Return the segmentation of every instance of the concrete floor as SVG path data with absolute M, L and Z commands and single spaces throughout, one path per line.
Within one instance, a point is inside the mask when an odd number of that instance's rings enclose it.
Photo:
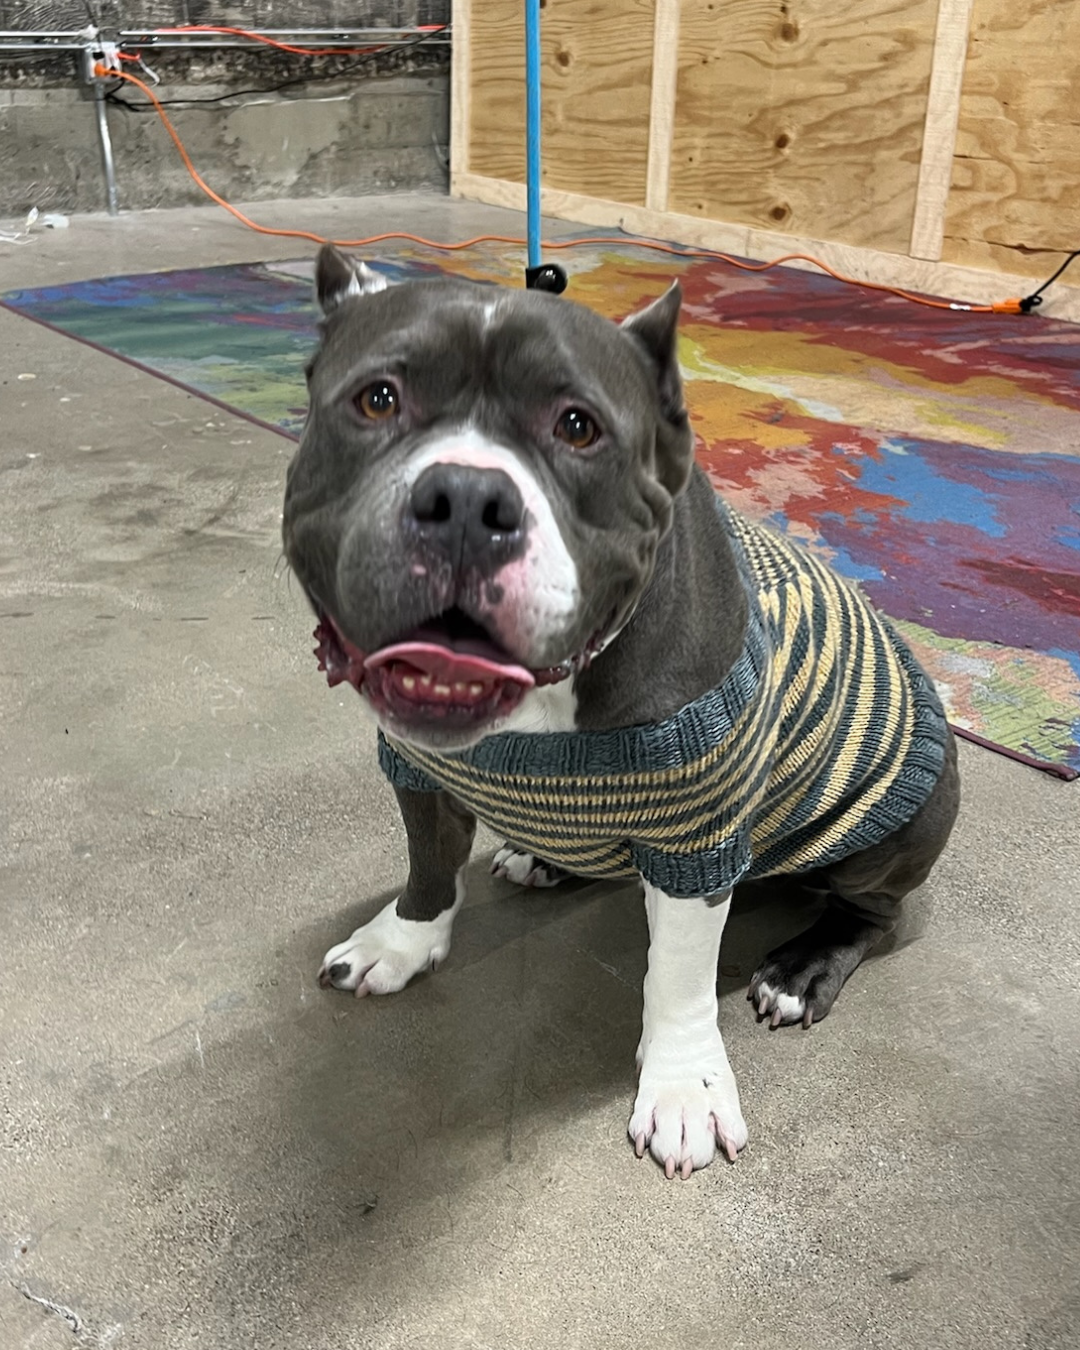
M 278 520 L 289 443 L 116 361 L 0 311 L 0 853 L 0 1346 L 297 1350 L 399 1347 L 853 1348 L 1065 1350 L 1080 1343 L 1080 1062 L 1080 791 L 965 745 L 966 802 L 954 840 L 893 954 L 860 968 L 824 1026 L 771 1034 L 755 1024 L 742 990 L 758 955 L 799 922 L 776 894 L 746 896 L 731 920 L 723 956 L 721 1018 L 752 1137 L 744 1159 L 675 1184 L 633 1157 L 626 1137 L 647 934 L 633 889 L 595 886 L 530 898 L 488 878 L 482 844 L 447 968 L 392 999 L 357 1001 L 316 988 L 318 958 L 403 881 L 405 837 L 353 702 L 327 690 L 310 656 L 309 615 L 279 568 Z M 303 254 L 303 245 L 253 236 L 213 209 L 75 221 L 23 248 L 0 245 L 0 289 L 120 272 Z M 260 220 L 370 234 L 393 225 L 449 237 L 517 219 L 432 197 L 259 206 Z

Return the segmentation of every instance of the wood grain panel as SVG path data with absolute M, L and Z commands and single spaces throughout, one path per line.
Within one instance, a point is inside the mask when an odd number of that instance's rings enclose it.
M 1054 270 L 1063 253 L 1080 247 L 1080 3 L 1068 0 L 975 0 L 942 255 L 948 260 L 1041 278 Z
M 668 206 L 673 212 L 906 253 L 911 235 L 937 12 L 934 0 L 684 0 L 681 25 L 676 116 Z
M 792 250 L 811 254 L 846 276 L 971 303 L 993 303 L 1007 296 L 1024 294 L 1025 283 L 1022 277 L 946 263 L 923 260 L 843 243 L 781 233 L 664 212 L 546 188 L 541 197 L 544 216 L 606 227 L 619 227 L 631 233 L 703 247 L 753 259 L 769 260 Z M 466 174 L 453 175 L 450 188 L 455 196 L 521 211 L 525 209 L 524 184 Z M 1041 314 L 1080 323 L 1080 286 L 1058 285 L 1054 287 Z M 785 264 L 803 270 L 818 270 L 808 263 L 797 261 Z
M 654 0 L 548 0 L 542 10 L 543 182 L 551 188 L 640 204 L 645 202 L 654 24 Z M 470 31 L 469 172 L 496 178 L 525 181 L 524 7 L 521 0 L 472 0 Z

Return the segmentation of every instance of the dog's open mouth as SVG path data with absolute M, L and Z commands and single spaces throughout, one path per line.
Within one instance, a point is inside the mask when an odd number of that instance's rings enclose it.
M 366 654 L 348 640 L 330 616 L 323 616 L 314 635 L 319 644 L 315 653 L 331 687 L 346 681 L 364 692 L 374 708 L 408 724 L 434 723 L 444 726 L 473 726 L 509 714 L 537 683 L 551 683 L 572 673 L 569 665 L 536 672 L 529 671 L 495 643 L 485 629 L 455 607 L 443 613 L 398 641 Z

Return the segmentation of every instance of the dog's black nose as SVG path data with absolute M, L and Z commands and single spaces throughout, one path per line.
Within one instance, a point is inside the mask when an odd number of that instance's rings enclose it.
M 407 515 L 410 526 L 430 545 L 434 545 L 446 559 L 456 565 L 487 566 L 503 563 L 516 554 L 524 542 L 524 504 L 516 484 L 501 470 L 476 468 L 458 464 L 433 464 L 421 473 L 412 488 Z

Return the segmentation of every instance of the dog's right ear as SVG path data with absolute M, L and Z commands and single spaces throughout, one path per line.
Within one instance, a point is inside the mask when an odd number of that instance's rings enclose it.
M 385 277 L 374 271 L 363 262 L 350 257 L 329 243 L 321 247 L 316 261 L 315 280 L 317 300 L 324 314 L 329 315 L 348 299 L 371 294 L 386 289 L 389 283 Z

